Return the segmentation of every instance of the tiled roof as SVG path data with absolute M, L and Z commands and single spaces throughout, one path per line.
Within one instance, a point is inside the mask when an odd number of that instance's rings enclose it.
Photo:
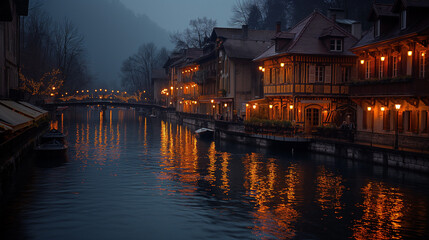
M 243 29 L 239 28 L 214 28 L 213 31 L 212 35 L 212 39 L 217 37 L 221 37 L 227 39 L 243 39 Z M 272 40 L 271 39 L 275 33 L 275 31 L 269 30 L 256 30 L 248 29 L 247 32 L 247 40 L 266 41 Z
M 354 54 L 348 50 L 356 43 L 357 39 L 352 35 L 333 22 L 333 21 L 317 11 L 315 11 L 286 33 L 293 33 L 294 37 L 289 47 L 285 50 L 281 52 L 275 52 L 275 46 L 273 46 L 256 58 L 255 60 L 262 60 L 271 57 L 289 54 L 302 54 L 325 55 L 341 55 L 354 56 Z M 344 52 L 331 52 L 320 38 L 325 34 L 337 35 L 343 37 L 344 37 Z
M 429 0 L 396 0 L 393 5 L 393 9 L 391 9 L 395 12 L 399 12 L 399 7 L 401 4 L 407 8 L 410 7 L 422 7 L 429 8 Z
M 357 48 L 361 48 L 366 46 L 388 41 L 392 41 L 393 42 L 403 37 L 406 37 L 412 34 L 418 34 L 429 30 L 429 17 L 427 17 L 416 24 L 409 26 L 404 30 L 400 30 L 400 23 L 398 20 L 395 25 L 390 27 L 390 31 L 386 32 L 383 32 L 381 36 L 376 38 L 374 36 L 374 31 L 373 27 L 353 46 L 352 50 Z
M 249 59 L 253 59 L 265 51 L 272 45 L 271 41 L 255 41 L 231 39 L 227 39 L 224 43 L 223 45 L 226 53 L 228 57 L 233 58 Z

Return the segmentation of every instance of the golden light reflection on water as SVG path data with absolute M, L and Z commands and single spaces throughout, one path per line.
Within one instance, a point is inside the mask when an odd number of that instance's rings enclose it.
M 344 180 L 341 176 L 337 176 L 327 170 L 323 167 L 318 169 L 316 184 L 317 182 L 316 193 L 316 200 L 318 204 L 324 213 L 323 212 L 324 216 L 327 216 L 326 210 L 333 210 L 336 218 L 341 220 L 340 210 L 344 207 L 341 201 L 345 188 L 343 184 Z
M 292 164 L 286 171 L 281 171 L 275 159 L 270 159 L 269 164 L 263 163 L 261 154 L 251 153 L 244 157 L 243 161 L 245 169 L 245 178 L 244 186 L 247 190 L 249 195 L 255 199 L 255 206 L 256 210 L 253 214 L 254 220 L 254 225 L 253 230 L 255 235 L 262 239 L 269 238 L 273 236 L 279 239 L 291 239 L 295 237 L 296 233 L 295 225 L 300 215 L 296 208 L 297 203 L 295 195 L 300 181 L 300 177 L 297 169 L 297 165 Z
M 405 213 L 404 202 L 402 193 L 396 188 L 389 187 L 380 182 L 370 182 L 362 188 L 363 203 L 357 206 L 363 209 L 362 219 L 356 220 L 352 228 L 353 230 L 353 235 L 354 239 L 362 240 L 365 239 L 402 239 L 400 232 L 402 225 L 402 218 Z

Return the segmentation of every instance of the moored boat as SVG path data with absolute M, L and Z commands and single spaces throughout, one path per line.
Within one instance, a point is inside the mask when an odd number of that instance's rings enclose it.
M 206 128 L 201 128 L 197 130 L 196 129 L 195 133 L 198 138 L 211 139 L 213 139 L 214 135 L 214 130 Z

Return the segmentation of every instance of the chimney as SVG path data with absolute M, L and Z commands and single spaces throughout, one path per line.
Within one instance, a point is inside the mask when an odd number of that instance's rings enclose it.
M 281 22 L 279 21 L 277 22 L 276 23 L 276 33 L 282 32 L 281 31 Z
M 247 39 L 248 37 L 248 25 L 242 25 L 242 35 L 243 39 Z

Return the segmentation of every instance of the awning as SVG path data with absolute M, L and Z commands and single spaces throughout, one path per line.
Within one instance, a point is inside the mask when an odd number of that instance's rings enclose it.
M 26 127 L 32 125 L 33 121 L 34 120 L 30 118 L 16 112 L 2 105 L 0 105 L 0 123 L 8 126 L 14 129 L 12 131 L 16 131 Z
M 19 103 L 27 107 L 37 111 L 44 114 L 48 114 L 48 111 L 45 110 L 35 106 L 29 103 L 20 101 Z
M 46 115 L 46 112 L 45 114 L 28 107 L 21 104 L 17 102 L 8 100 L 0 100 L 0 103 L 5 106 L 18 112 L 30 118 L 33 118 L 34 120 L 38 120 L 42 118 L 42 117 Z

